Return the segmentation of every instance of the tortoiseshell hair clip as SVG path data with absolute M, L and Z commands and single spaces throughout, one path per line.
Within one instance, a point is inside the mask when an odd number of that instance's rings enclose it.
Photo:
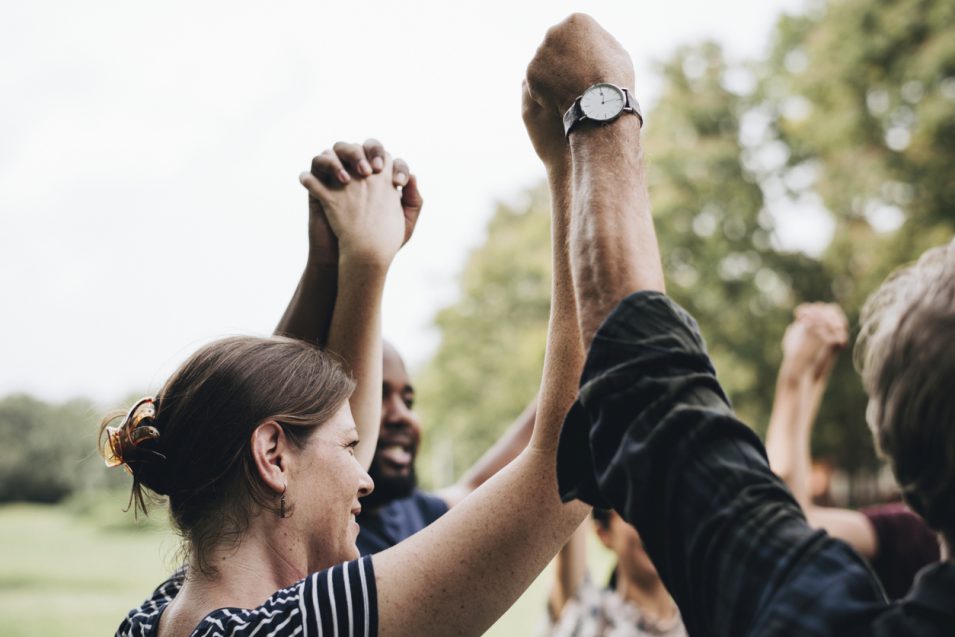
M 122 423 L 118 427 L 106 426 L 106 439 L 104 449 L 104 459 L 107 467 L 123 466 L 128 473 L 133 474 L 128 462 L 155 461 L 165 460 L 165 456 L 158 452 L 141 448 L 141 443 L 160 438 L 160 431 L 150 424 L 154 421 L 156 414 L 156 402 L 154 398 L 146 397 L 136 402 L 126 415 Z

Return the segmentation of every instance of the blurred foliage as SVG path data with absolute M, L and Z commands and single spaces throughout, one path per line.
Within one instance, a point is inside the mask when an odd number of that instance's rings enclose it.
M 955 229 L 955 180 L 949 175 L 955 162 L 955 4 L 947 0 L 834 0 L 808 4 L 803 14 L 782 16 L 774 33 L 771 55 L 762 63 L 730 64 L 715 43 L 683 47 L 660 66 L 664 93 L 649 114 L 645 139 L 650 189 L 670 294 L 697 317 L 722 381 L 742 418 L 762 433 L 768 421 L 781 354 L 780 340 L 796 304 L 808 301 L 837 301 L 855 324 L 862 301 L 892 269 L 917 257 L 925 248 L 948 241 Z M 419 405 L 427 431 L 422 474 L 441 486 L 467 468 L 516 416 L 538 386 L 546 329 L 549 279 L 548 200 L 544 187 L 529 190 L 522 205 L 498 205 L 484 244 L 472 253 L 463 271 L 461 298 L 436 317 L 442 343 L 418 381 Z M 874 466 L 875 460 L 864 419 L 865 398 L 847 353 L 837 364 L 817 425 L 814 452 L 851 471 Z M 835 227 L 831 241 L 819 236 L 819 255 L 782 250 L 776 225 L 798 226 L 811 212 L 831 219 Z
M 93 404 L 84 400 L 75 400 L 59 404 L 50 404 L 26 395 L 12 395 L 0 400 L 0 502 L 22 501 L 39 502 L 58 502 L 76 492 L 120 485 L 128 486 L 128 476 L 119 471 L 108 472 L 96 450 L 96 435 L 100 412 Z
M 422 454 L 432 461 L 418 464 L 425 483 L 445 484 L 469 466 L 490 445 L 535 395 L 540 382 L 550 301 L 549 195 L 541 186 L 524 194 L 523 200 L 515 204 L 500 203 L 488 227 L 488 240 L 469 256 L 461 276 L 461 300 L 437 314 L 436 321 L 442 335 L 441 346 L 417 381 L 417 403 L 426 429 Z
M 804 15 L 784 16 L 777 25 L 771 56 L 759 69 L 760 83 L 753 100 L 770 122 L 766 138 L 755 146 L 784 148 L 785 162 L 760 176 L 764 189 L 800 201 L 819 199 L 836 225 L 832 240 L 819 258 L 837 300 L 846 310 L 854 326 L 864 299 L 892 270 L 917 258 L 925 249 L 950 241 L 955 230 L 955 182 L 950 171 L 955 162 L 955 3 L 942 0 L 833 0 L 810 3 Z M 846 360 L 842 360 L 822 411 L 815 447 L 852 468 L 862 461 L 853 451 L 871 446 L 862 436 L 864 398 Z

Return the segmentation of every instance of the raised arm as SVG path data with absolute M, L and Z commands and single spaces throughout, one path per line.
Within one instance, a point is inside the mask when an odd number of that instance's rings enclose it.
M 370 140 L 363 145 L 340 143 L 313 162 L 313 171 L 302 175 L 301 180 L 313 198 L 318 200 L 338 244 L 337 292 L 328 330 L 327 348 L 341 356 L 357 381 L 357 387 L 349 402 L 359 431 L 360 442 L 355 454 L 364 467 L 370 466 L 375 450 L 380 422 L 382 369 L 381 302 L 387 271 L 396 252 L 407 240 L 413 231 L 421 205 L 416 181 L 402 160 L 392 160 L 376 141 Z M 292 301 L 296 308 L 304 306 L 307 294 Z M 343 166 L 353 166 L 354 174 L 349 175 Z M 292 323 L 304 325 L 307 321 L 295 319 Z M 291 306 L 289 314 L 295 317 L 299 315 Z M 395 186 L 404 184 L 400 194 Z
M 560 215 L 566 206 L 555 200 L 551 240 L 554 248 L 551 311 L 538 411 L 530 443 L 518 457 L 437 522 L 398 545 L 373 557 L 378 581 L 381 635 L 385 636 L 414 634 L 481 635 L 513 602 L 558 551 L 586 515 L 587 508 L 579 503 L 562 504 L 557 494 L 555 453 L 562 421 L 575 396 L 582 358 L 569 265 L 564 248 L 567 238 L 566 220 Z M 543 131 L 528 123 L 529 136 L 548 135 L 554 130 L 552 120 L 546 117 Z M 547 165 L 548 171 L 562 180 L 567 173 Z
M 716 378 L 695 321 L 664 295 L 661 268 L 646 192 L 637 117 L 623 116 L 607 126 L 589 123 L 570 133 L 573 169 L 572 267 L 582 335 L 589 348 L 578 401 L 562 431 L 558 470 L 562 495 L 613 508 L 635 526 L 667 589 L 673 594 L 690 635 L 830 634 L 879 604 L 880 590 L 859 558 L 845 546 L 811 530 L 787 488 L 770 472 L 760 440 L 736 418 Z M 574 99 L 589 82 L 632 83 L 629 58 L 612 36 L 586 15 L 570 17 L 547 37 L 557 42 L 550 52 L 554 62 L 539 76 L 540 92 L 558 108 Z M 590 448 L 589 457 L 578 453 L 580 448 Z
M 630 115 L 622 115 L 609 126 L 586 122 L 574 129 L 569 137 L 572 165 L 573 210 L 569 246 L 581 333 L 585 346 L 589 344 L 600 324 L 620 300 L 636 290 L 664 290 L 664 284 L 647 191 L 641 139 L 641 119 Z M 531 98 L 558 119 L 590 85 L 601 82 L 612 83 L 632 91 L 634 84 L 633 66 L 628 54 L 613 37 L 588 16 L 575 14 L 549 31 L 527 73 Z
M 779 371 L 772 413 L 766 437 L 766 450 L 771 468 L 788 486 L 804 511 L 810 524 L 848 543 L 863 556 L 871 560 L 877 553 L 877 540 L 875 530 L 868 518 L 862 513 L 854 510 L 813 505 L 809 489 L 811 462 L 810 442 L 813 428 L 837 352 L 846 345 L 848 336 L 847 319 L 837 305 L 816 303 L 800 305 L 796 310 L 796 319 L 787 329 L 783 341 L 784 358 Z
M 305 269 L 286 309 L 275 330 L 275 334 L 312 342 L 324 347 L 327 342 L 337 289 L 338 275 L 338 242 L 329 225 L 320 201 L 309 193 L 308 198 L 308 229 L 309 249 Z M 319 177 L 322 165 L 330 162 L 330 150 L 312 159 L 312 176 Z M 350 179 L 348 172 L 342 168 L 333 178 L 344 184 Z

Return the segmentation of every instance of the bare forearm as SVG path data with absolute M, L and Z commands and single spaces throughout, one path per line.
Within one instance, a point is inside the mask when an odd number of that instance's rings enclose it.
M 275 334 L 302 340 L 323 346 L 327 343 L 337 290 L 338 267 L 337 263 L 315 263 L 310 258 L 291 300 L 275 330 Z
M 375 264 L 351 263 L 343 259 L 339 274 L 338 291 L 328 339 L 328 349 L 340 355 L 358 383 L 350 399 L 350 405 L 359 433 L 360 443 L 355 453 L 363 467 L 370 466 L 376 445 L 380 423 L 382 370 L 381 300 L 388 267 Z
M 588 347 L 601 323 L 623 298 L 639 290 L 664 290 L 664 281 L 651 213 L 640 136 L 640 123 L 637 117 L 626 116 L 608 126 L 582 127 L 571 134 L 570 141 L 573 164 L 573 212 L 570 248 L 576 298 L 582 338 Z
M 576 398 L 585 355 L 577 319 L 577 303 L 571 265 L 568 257 L 569 229 L 573 204 L 570 175 L 567 168 L 555 167 L 547 171 L 553 209 L 551 231 L 552 255 L 552 284 L 551 309 L 539 401 L 537 425 L 531 443 L 555 452 L 560 429 L 564 418 Z
M 785 372 L 785 363 L 778 376 L 775 395 L 765 441 L 766 451 L 771 469 L 786 483 L 801 506 L 805 509 L 809 502 L 808 484 L 809 474 L 809 432 L 801 429 L 801 404 L 803 379 L 793 377 Z

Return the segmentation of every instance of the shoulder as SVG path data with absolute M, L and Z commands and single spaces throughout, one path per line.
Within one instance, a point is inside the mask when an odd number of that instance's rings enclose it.
M 287 588 L 277 591 L 262 605 L 253 609 L 222 608 L 208 615 L 196 629 L 196 634 L 202 634 L 203 629 L 237 636 L 267 634 L 278 636 L 298 634 L 327 634 L 369 636 L 377 635 L 377 594 L 372 561 L 368 556 L 310 575 Z
M 116 632 L 117 637 L 136 634 L 141 635 L 149 635 L 162 612 L 173 598 L 177 595 L 182 586 L 186 568 L 180 568 L 154 590 L 150 597 L 145 600 L 140 606 L 131 610 Z

